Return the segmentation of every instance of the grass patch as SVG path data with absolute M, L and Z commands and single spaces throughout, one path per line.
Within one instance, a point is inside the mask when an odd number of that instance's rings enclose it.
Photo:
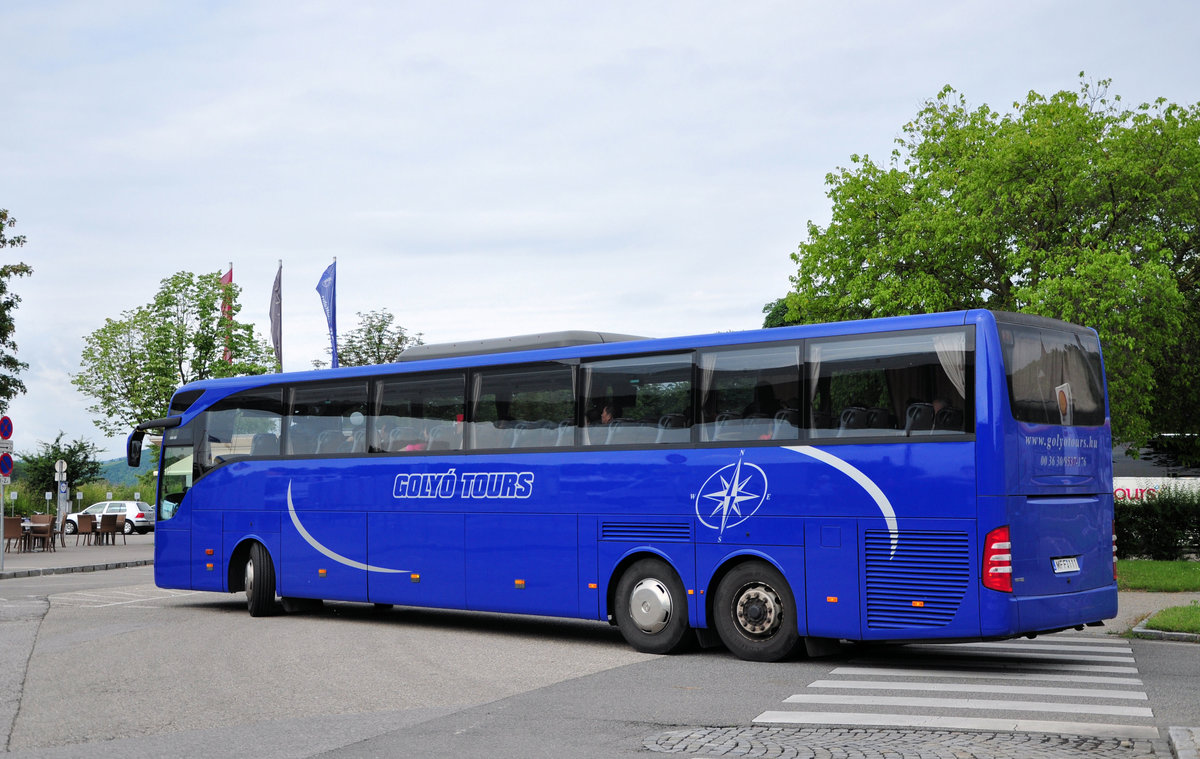
M 1145 628 L 1162 631 L 1200 634 L 1200 602 L 1194 601 L 1188 606 L 1171 607 L 1158 612 L 1145 622 Z
M 1117 560 L 1118 589 L 1129 590 L 1163 592 L 1177 592 L 1200 591 L 1200 562 L 1190 561 Z

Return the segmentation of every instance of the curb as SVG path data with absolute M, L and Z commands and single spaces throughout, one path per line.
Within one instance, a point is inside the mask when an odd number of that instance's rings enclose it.
M 1200 751 L 1197 746 L 1200 742 L 1200 728 L 1170 727 L 1168 731 L 1170 743 L 1176 759 L 1200 759 Z
M 43 568 L 33 568 L 0 572 L 0 579 L 13 579 L 38 576 L 100 571 L 150 565 L 154 564 L 154 559 L 138 560 L 89 565 Z
M 1179 632 L 1162 631 L 1152 629 L 1145 627 L 1145 619 L 1131 630 L 1131 634 L 1138 638 L 1145 639 L 1179 642 L 1200 643 L 1200 634 Z

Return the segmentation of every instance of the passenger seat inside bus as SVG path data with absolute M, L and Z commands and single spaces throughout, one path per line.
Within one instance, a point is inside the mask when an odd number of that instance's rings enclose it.
M 250 455 L 279 455 L 279 441 L 278 436 L 272 433 L 258 433 L 253 436 L 251 446 Z
M 910 435 L 915 432 L 928 431 L 932 429 L 935 415 L 933 405 L 929 403 L 918 402 L 909 405 L 906 412 L 905 434 Z
M 948 406 L 937 411 L 932 424 L 932 429 L 936 431 L 963 432 L 964 415 L 963 410 Z
M 787 408 L 779 411 L 774 415 L 774 428 L 772 434 L 772 439 L 779 440 L 789 440 L 798 438 L 799 434 L 800 418 L 800 412 L 796 409 Z
M 655 443 L 685 443 L 690 441 L 690 429 L 687 423 L 687 419 L 684 414 L 676 413 L 662 415 L 658 422 L 658 430 Z

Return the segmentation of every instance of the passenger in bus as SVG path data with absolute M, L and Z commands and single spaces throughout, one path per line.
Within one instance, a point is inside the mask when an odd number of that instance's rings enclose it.
M 775 387 L 766 381 L 759 381 L 754 388 L 752 402 L 745 407 L 742 413 L 743 418 L 773 418 L 781 407 L 775 395 Z
M 614 420 L 614 410 L 612 404 L 606 404 L 602 407 L 599 419 L 599 425 L 608 425 Z

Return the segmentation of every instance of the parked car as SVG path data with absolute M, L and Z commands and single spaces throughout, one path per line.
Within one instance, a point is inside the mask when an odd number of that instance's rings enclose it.
M 143 534 L 154 529 L 154 510 L 149 504 L 139 501 L 106 501 L 93 504 L 80 512 L 67 515 L 64 527 L 65 534 L 75 534 L 78 529 L 78 517 L 82 514 L 95 515 L 97 525 L 102 514 L 125 514 L 124 532 L 128 535 L 136 530 L 139 534 Z

